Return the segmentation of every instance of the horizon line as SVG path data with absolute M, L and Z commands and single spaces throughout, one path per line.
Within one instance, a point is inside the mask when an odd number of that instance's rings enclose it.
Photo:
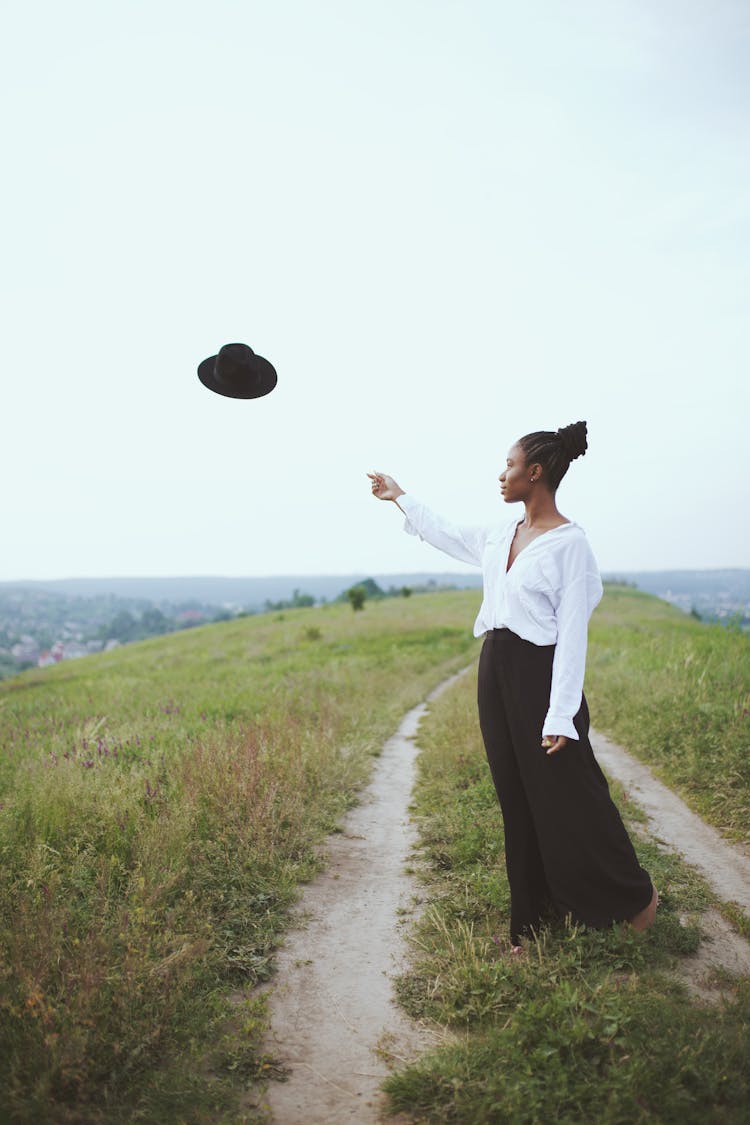
M 19 585 L 30 583 L 85 581 L 127 581 L 204 580 L 253 581 L 268 579 L 372 577 L 442 575 L 482 578 L 482 574 L 478 567 L 471 570 L 417 570 L 413 571 L 395 570 L 387 571 L 377 570 L 268 572 L 261 574 L 191 573 L 147 574 L 84 574 L 50 577 L 0 578 L 0 585 Z M 657 574 L 662 573 L 694 573 L 740 571 L 750 571 L 750 566 L 725 565 L 717 566 L 676 567 L 672 566 L 655 567 L 601 568 L 602 576 L 641 573 Z

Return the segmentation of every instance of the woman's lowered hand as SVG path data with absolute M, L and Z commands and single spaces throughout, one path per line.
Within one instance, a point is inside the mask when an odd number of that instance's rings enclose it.
M 542 739 L 541 745 L 546 751 L 547 755 L 554 753 L 561 749 L 567 744 L 568 740 L 567 736 L 544 736 Z
M 372 483 L 372 494 L 379 499 L 396 501 L 399 496 L 404 495 L 404 490 L 397 484 L 393 478 L 385 474 L 379 473 L 367 473 L 368 476 Z

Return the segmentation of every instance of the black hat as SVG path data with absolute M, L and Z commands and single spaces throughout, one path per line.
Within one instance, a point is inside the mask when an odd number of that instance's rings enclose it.
M 253 352 L 249 346 L 241 343 L 230 343 L 221 347 L 217 355 L 207 358 L 197 368 L 199 380 L 212 391 L 232 398 L 245 399 L 261 397 L 273 390 L 277 382 L 277 373 L 269 361 Z

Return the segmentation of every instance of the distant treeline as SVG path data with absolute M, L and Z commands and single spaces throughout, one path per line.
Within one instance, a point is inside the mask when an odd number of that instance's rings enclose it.
M 338 602 L 349 601 L 358 608 L 366 601 L 394 597 L 407 597 L 416 594 L 453 590 L 457 588 L 455 584 L 449 583 L 438 584 L 434 579 L 409 585 L 405 584 L 398 586 L 391 584 L 387 589 L 383 589 L 374 578 L 369 577 L 346 588 L 333 601 Z M 326 605 L 328 599 L 322 597 L 316 601 L 315 597 L 311 594 L 295 589 L 291 598 L 274 601 L 267 600 L 264 607 L 268 611 L 277 611 L 286 609 L 311 607 L 317 604 Z

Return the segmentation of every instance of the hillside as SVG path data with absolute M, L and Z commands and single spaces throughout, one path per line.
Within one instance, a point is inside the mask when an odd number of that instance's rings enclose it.
M 46 669 L 33 669 L 0 685 L 0 978 L 0 1116 L 38 1121 L 220 1120 L 233 1113 L 242 1090 L 264 1079 L 275 1065 L 263 1053 L 264 1005 L 248 999 L 239 1020 L 229 994 L 267 979 L 298 886 L 320 866 L 320 846 L 369 775 L 371 761 L 406 710 L 449 672 L 475 659 L 479 648 L 471 634 L 478 590 L 370 602 L 360 614 L 342 604 L 243 618 L 154 639 Z M 592 622 L 587 690 L 594 723 L 638 753 L 733 839 L 748 839 L 750 668 L 747 637 L 688 618 L 673 607 L 631 588 L 609 588 Z M 464 728 L 455 727 L 460 767 L 481 774 L 483 763 L 464 761 Z M 477 736 L 471 684 L 466 689 L 474 744 Z
M 750 636 L 699 621 L 665 602 L 630 588 L 609 587 L 591 622 L 586 684 L 594 725 L 617 740 L 656 770 L 693 808 L 731 838 L 750 844 Z
M 610 789 L 627 825 L 639 859 L 659 888 L 660 902 L 654 927 L 643 936 L 617 925 L 601 931 L 563 923 L 553 914 L 518 956 L 508 950 L 509 901 L 502 821 L 477 725 L 475 682 L 468 675 L 435 703 L 419 732 L 419 778 L 412 798 L 421 844 L 422 899 L 428 904 L 411 929 L 412 964 L 398 979 L 399 1000 L 412 1018 L 440 1030 L 432 1049 L 413 1061 L 401 1059 L 386 1083 L 392 1110 L 408 1121 L 532 1125 L 543 1122 L 690 1125 L 747 1125 L 750 1098 L 750 949 L 735 930 L 750 936 L 749 920 L 739 907 L 719 901 L 709 885 L 669 846 L 680 818 L 674 815 L 666 837 L 650 833 L 643 811 L 615 784 Z M 608 590 L 593 623 L 588 698 L 598 727 L 627 716 L 643 757 L 668 770 L 677 767 L 693 800 L 704 790 L 714 796 L 714 812 L 732 826 L 731 810 L 721 811 L 722 794 L 729 794 L 740 833 L 748 827 L 748 783 L 735 770 L 748 760 L 747 711 L 750 676 L 747 639 L 685 617 L 674 608 L 631 589 Z M 721 865 L 739 858 L 727 851 Z
M 230 990 L 264 981 L 272 972 L 273 953 L 299 885 L 320 865 L 319 847 L 368 776 L 372 758 L 406 709 L 419 701 L 434 683 L 469 660 L 476 647 L 469 625 L 477 593 L 383 600 L 355 614 L 345 605 L 245 618 L 133 644 L 108 653 L 27 672 L 0 684 L 0 1120 L 128 1122 L 225 1119 L 247 1084 L 264 1076 L 262 1005 L 248 1004 L 236 1029 Z

